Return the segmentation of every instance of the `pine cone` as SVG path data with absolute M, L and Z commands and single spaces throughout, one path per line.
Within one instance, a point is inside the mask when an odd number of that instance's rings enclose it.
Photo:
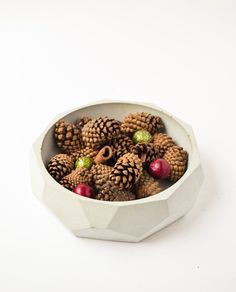
M 78 118 L 75 123 L 75 126 L 80 129 L 82 129 L 84 126 L 85 125 L 90 121 L 93 120 L 89 117 L 81 117 L 83 118 Z
M 116 150 L 113 155 L 113 157 L 115 161 L 114 163 L 121 157 L 126 154 L 130 152 L 131 151 L 124 150 L 124 151 L 121 149 L 117 150 Z
M 110 174 L 113 168 L 111 166 L 100 164 L 96 164 L 98 165 L 93 165 L 91 169 L 92 177 L 93 177 L 93 181 L 97 189 L 99 190 L 103 189 L 108 180 Z
M 164 157 L 163 156 L 167 149 L 175 145 L 175 144 L 171 137 L 164 133 L 158 133 L 154 135 L 153 140 L 153 144 L 159 147 L 159 151 L 160 157 Z
M 180 179 L 186 170 L 187 164 L 188 155 L 186 151 L 181 147 L 177 146 L 173 146 L 173 147 L 168 148 L 163 157 L 163 159 L 164 159 L 170 164 L 171 170 L 169 179 L 174 182 Z
M 75 125 L 66 122 L 62 120 L 56 123 L 54 133 L 57 145 L 61 148 L 68 154 L 82 148 L 82 143 L 81 138 L 80 131 Z
M 159 148 L 152 143 L 139 143 L 132 147 L 131 152 L 135 154 L 141 159 L 142 163 L 145 163 L 150 162 L 158 158 L 159 156 Z
M 95 159 L 96 155 L 98 154 L 98 150 L 95 150 L 91 148 L 87 147 L 86 147 L 84 148 L 83 148 L 72 153 L 71 156 L 76 160 L 80 158 L 81 157 L 86 157 L 84 156 L 89 157 Z
M 109 177 L 110 182 L 121 189 L 131 189 L 133 185 L 137 182 L 140 177 L 142 173 L 143 168 L 142 167 L 142 163 L 138 156 L 132 153 L 127 153 L 118 159 Z
M 73 158 L 66 154 L 57 154 L 59 155 L 55 155 L 49 162 L 47 167 L 48 171 L 53 178 L 58 181 L 62 178 L 70 173 L 71 173 L 74 168 L 74 162 Z
M 152 135 L 157 132 L 164 129 L 164 125 L 160 117 L 159 116 L 155 116 L 148 113 L 143 112 L 139 112 L 141 113 L 130 114 L 126 117 L 125 117 L 123 122 L 121 126 L 122 132 L 128 134 L 132 134 L 138 130 L 144 129 L 145 130 L 149 131 Z
M 91 185 L 92 183 L 92 175 L 90 171 L 84 168 L 78 168 L 74 170 L 70 173 L 70 174 L 64 177 L 60 182 L 61 185 L 70 190 L 72 190 L 79 184 L 86 184 Z
M 97 194 L 96 199 L 106 201 L 128 201 L 133 200 L 136 198 L 134 194 L 131 191 L 127 190 L 122 190 L 108 184 Z
M 118 137 L 111 140 L 110 145 L 112 149 L 113 153 L 113 156 L 116 161 L 119 157 L 120 157 L 129 152 L 130 152 L 131 148 L 134 144 L 131 138 L 127 136 L 122 135 Z
M 120 122 L 114 119 L 111 119 L 107 117 L 102 118 L 101 116 L 100 118 L 94 119 L 89 122 L 83 127 L 82 132 L 82 136 L 83 140 L 86 145 L 87 146 L 93 148 L 97 146 L 102 146 L 100 145 L 105 144 L 113 138 L 120 135 Z
M 156 180 L 147 173 L 147 171 L 143 171 L 143 173 L 135 186 L 135 193 L 138 199 L 144 198 L 150 196 L 157 194 L 161 191 L 161 188 L 157 180 Z

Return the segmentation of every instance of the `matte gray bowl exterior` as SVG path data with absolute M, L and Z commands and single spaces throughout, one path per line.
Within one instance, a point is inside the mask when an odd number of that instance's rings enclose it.
M 33 192 L 60 220 L 63 224 L 77 236 L 99 239 L 121 241 L 138 242 L 155 233 L 184 215 L 191 209 L 196 199 L 203 181 L 203 173 L 194 134 L 191 127 L 172 115 L 154 105 L 119 101 L 100 101 L 59 115 L 53 120 L 33 145 L 31 156 L 31 175 Z M 125 202 L 106 202 L 79 196 L 67 190 L 54 180 L 47 171 L 45 166 L 51 157 L 59 152 L 53 138 L 53 131 L 54 125 L 59 119 L 64 118 L 68 121 L 74 121 L 77 116 L 88 116 L 97 117 L 105 115 L 121 119 L 130 112 L 137 112 L 142 111 L 160 115 L 164 122 L 169 135 L 173 136 L 174 140 L 188 151 L 189 155 L 188 169 L 182 178 L 169 188 L 156 195 L 143 199 Z

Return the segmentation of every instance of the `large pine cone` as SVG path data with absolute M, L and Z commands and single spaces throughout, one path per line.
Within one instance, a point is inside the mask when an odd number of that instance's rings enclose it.
M 164 159 L 170 164 L 171 170 L 169 179 L 174 182 L 180 179 L 185 172 L 186 171 L 187 163 L 188 156 L 186 151 L 181 147 L 177 146 L 173 146 L 173 147 L 168 148 L 163 157 L 163 159 Z
M 89 117 L 81 117 L 83 118 L 78 118 L 75 123 L 75 126 L 80 129 L 82 129 L 86 123 L 87 124 L 89 121 L 93 120 Z
M 120 122 L 114 119 L 111 119 L 107 117 L 99 117 L 101 118 L 94 119 L 89 122 L 83 127 L 82 132 L 82 137 L 84 142 L 88 147 L 92 148 L 101 146 L 102 144 L 106 144 L 113 138 L 119 136 L 121 131 L 120 128 Z
M 68 123 L 62 120 L 58 122 L 57 122 L 55 126 L 54 134 L 56 141 L 57 145 L 61 148 L 68 154 L 72 153 L 73 152 L 82 148 L 81 132 L 74 124 Z
M 143 173 L 135 186 L 135 193 L 138 199 L 144 198 L 150 196 L 157 194 L 161 191 L 161 188 L 157 180 L 156 180 L 152 177 L 145 171 L 143 171 Z
M 92 166 L 91 170 L 93 181 L 95 185 L 95 187 L 99 190 L 103 189 L 109 178 L 109 176 L 113 168 L 110 166 L 101 164 L 97 164 Z
M 98 151 L 99 150 L 95 150 L 91 148 L 87 147 L 83 148 L 72 153 L 71 156 L 76 160 L 80 158 L 81 157 L 86 157 L 84 156 L 89 157 L 95 159 L 96 155 L 97 157 Z
M 70 173 L 71 173 L 74 168 L 74 159 L 68 155 L 66 154 L 57 154 L 59 155 L 55 155 L 49 162 L 47 167 L 48 171 L 53 178 L 58 181 L 62 178 Z
M 142 112 L 138 113 L 130 114 L 126 117 L 125 117 L 121 126 L 122 132 L 128 134 L 132 134 L 138 130 L 144 129 L 145 130 L 149 131 L 152 135 L 157 132 L 159 132 L 164 129 L 164 125 L 160 117 L 158 116 L 152 115 L 148 113 Z
M 123 135 L 120 136 L 111 140 L 110 145 L 112 149 L 114 159 L 117 160 L 118 158 L 131 151 L 131 149 L 134 144 L 131 138 L 127 136 Z
M 132 153 L 127 153 L 118 159 L 109 177 L 110 182 L 115 186 L 116 186 L 121 189 L 131 189 L 133 186 L 139 179 L 142 173 L 143 168 L 142 167 L 142 163 L 138 156 Z
M 122 190 L 108 184 L 97 194 L 96 199 L 106 201 L 128 201 L 133 200 L 136 198 L 134 194 L 131 191 L 127 190 Z
M 139 143 L 132 147 L 131 152 L 135 154 L 141 159 L 142 163 L 146 163 L 151 162 L 159 157 L 159 148 L 152 143 Z
M 86 184 L 91 185 L 92 183 L 92 175 L 90 171 L 84 168 L 78 168 L 74 170 L 70 173 L 70 174 L 61 179 L 60 184 L 64 186 L 66 188 L 70 190 L 72 190 L 79 184 Z
M 156 133 L 153 138 L 153 144 L 159 147 L 159 151 L 160 157 L 164 157 L 163 156 L 167 149 L 175 145 L 175 144 L 171 137 L 164 133 Z

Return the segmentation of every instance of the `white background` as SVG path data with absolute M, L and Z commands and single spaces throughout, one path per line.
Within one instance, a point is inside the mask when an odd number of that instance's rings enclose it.
M 224 291 L 231 292 L 236 291 L 236 190 L 235 164 L 236 142 L 235 136 L 236 88 L 236 2 L 227 0 L 169 1 L 96 0 L 58 1 L 49 0 L 33 1 L 0 0 L 0 184 L 0 292 L 25 291 L 110 291 L 192 291 Z M 194 208 L 186 217 L 139 244 L 117 243 L 75 238 L 31 193 L 28 166 L 30 146 L 52 118 L 58 113 L 100 98 L 104 99 L 115 98 L 136 101 L 152 101 L 184 120 L 193 126 L 200 149 L 205 172 L 205 182 Z

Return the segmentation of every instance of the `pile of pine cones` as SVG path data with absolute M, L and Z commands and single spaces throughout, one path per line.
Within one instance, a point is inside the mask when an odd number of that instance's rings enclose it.
M 181 147 L 177 146 L 170 136 L 166 135 L 164 124 L 160 117 L 147 113 L 141 112 L 127 115 L 122 122 L 108 117 L 101 117 L 94 119 L 88 117 L 78 118 L 74 124 L 61 120 L 56 123 L 54 133 L 55 141 L 57 145 L 61 150 L 61 154 L 54 155 L 49 162 L 47 168 L 51 176 L 63 186 L 69 190 L 73 190 L 78 184 L 84 183 L 90 186 L 94 189 L 94 198 L 99 200 L 114 201 L 121 201 L 139 199 L 154 195 L 158 193 L 162 190 L 159 180 L 153 178 L 148 172 L 148 165 L 153 161 L 160 158 L 164 159 L 169 163 L 171 170 L 168 178 L 170 182 L 175 182 L 183 175 L 186 170 L 187 164 L 187 152 Z M 112 156 L 107 160 L 102 162 L 94 163 L 90 169 L 82 168 L 75 168 L 75 162 L 82 157 L 88 157 L 96 161 L 100 150 L 105 146 L 109 146 L 112 152 Z M 137 130 L 145 130 L 149 132 L 153 138 L 151 142 L 134 144 L 132 137 Z

